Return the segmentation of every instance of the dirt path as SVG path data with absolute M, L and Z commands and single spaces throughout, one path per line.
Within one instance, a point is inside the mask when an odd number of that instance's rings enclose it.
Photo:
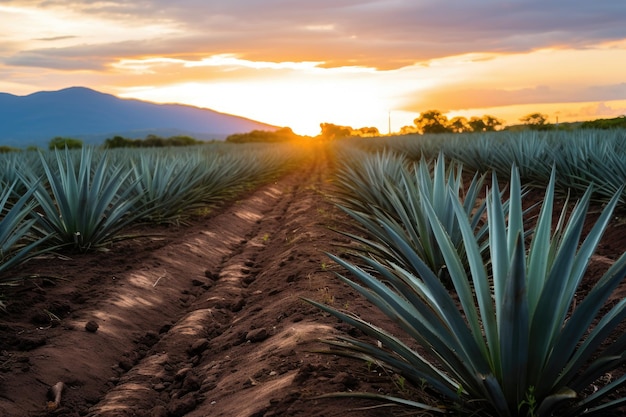
M 388 389 L 376 373 L 369 375 L 364 366 L 335 357 L 311 352 L 322 347 L 316 340 L 344 327 L 300 299 L 306 297 L 340 305 L 356 305 L 352 295 L 332 277 L 332 266 L 323 252 L 348 241 L 328 229 L 346 221 L 324 196 L 328 188 L 330 160 L 318 152 L 307 164 L 276 182 L 265 186 L 210 217 L 183 228 L 159 228 L 157 237 L 130 241 L 112 248 L 111 252 L 36 260 L 13 274 L 38 274 L 35 278 L 7 291 L 8 313 L 3 316 L 0 328 L 0 415 L 16 417 L 46 415 L 69 416 L 318 416 L 341 415 L 352 409 L 359 415 L 369 415 L 361 408 L 367 403 L 310 399 L 320 393 L 357 388 Z M 60 380 L 65 386 L 61 403 L 57 410 L 46 410 L 46 391 Z M 98 325 L 97 331 L 87 331 L 89 321 Z

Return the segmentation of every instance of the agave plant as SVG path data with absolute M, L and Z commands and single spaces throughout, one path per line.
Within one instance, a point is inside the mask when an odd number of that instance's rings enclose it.
M 332 259 L 351 273 L 338 277 L 367 298 L 406 332 L 404 340 L 353 315 L 308 299 L 314 305 L 359 329 L 380 343 L 371 343 L 345 336 L 328 341 L 333 352 L 384 364 L 418 386 L 425 382 L 438 391 L 448 400 L 440 407 L 430 408 L 414 400 L 383 396 L 379 398 L 443 413 L 453 410 L 489 416 L 573 416 L 599 414 L 626 404 L 626 397 L 610 398 L 626 381 L 626 374 L 604 383 L 595 391 L 589 388 L 611 370 L 623 369 L 626 359 L 626 334 L 615 334 L 616 327 L 626 319 L 626 299 L 603 311 L 609 296 L 626 275 L 626 254 L 620 257 L 596 283 L 583 300 L 576 300 L 587 266 L 611 217 L 619 193 L 607 204 L 591 230 L 580 244 L 592 188 L 583 195 L 568 217 L 563 208 L 557 229 L 552 230 L 555 178 L 552 174 L 528 249 L 526 245 L 519 173 L 514 167 L 511 175 L 509 211 L 504 210 L 494 173 L 494 189 L 487 195 L 489 254 L 485 260 L 461 202 L 454 203 L 454 211 L 463 236 L 465 256 L 470 263 L 470 273 L 462 266 L 461 257 L 432 206 L 425 198 L 425 212 L 444 256 L 454 289 L 449 291 L 403 236 L 388 228 L 389 235 L 394 236 L 397 250 L 413 263 L 411 270 L 363 256 L 364 268 L 332 255 Z M 409 340 L 416 342 L 422 349 L 412 347 Z
M 202 183 L 204 172 L 202 158 L 196 154 L 178 154 L 174 157 L 158 153 L 140 153 L 137 162 L 131 160 L 134 183 L 133 195 L 137 196 L 134 200 L 135 208 L 144 212 L 146 219 L 155 222 L 162 222 L 175 221 L 189 211 L 203 202 L 205 193 Z
M 619 130 L 611 133 L 585 130 L 562 138 L 558 145 L 551 148 L 551 156 L 558 171 L 557 186 L 561 188 L 574 190 L 582 194 L 590 183 L 596 183 L 594 198 L 601 202 L 607 202 L 626 181 L 626 148 L 624 144 L 625 135 L 623 131 Z M 623 195 L 622 204 L 626 201 Z
M 363 159 L 348 170 L 343 167 L 337 180 L 341 188 L 348 191 L 338 197 L 341 208 L 355 219 L 369 237 L 344 233 L 362 244 L 365 251 L 372 253 L 385 262 L 400 265 L 410 270 L 411 260 L 395 247 L 396 235 L 400 235 L 420 258 L 443 280 L 449 282 L 445 261 L 425 212 L 425 204 L 431 204 L 445 230 L 459 253 L 463 253 L 463 238 L 455 216 L 454 203 L 463 200 L 463 209 L 479 241 L 483 243 L 486 230 L 483 221 L 486 208 L 484 200 L 478 196 L 483 186 L 485 177 L 475 174 L 466 189 L 464 184 L 463 165 L 453 163 L 447 170 L 444 155 L 440 154 L 432 165 L 423 158 L 409 169 L 404 158 L 392 154 L 380 154 Z
M 83 251 L 95 248 L 115 240 L 122 229 L 137 219 L 145 216 L 145 212 L 135 206 L 134 201 L 138 196 L 129 196 L 133 186 L 124 185 L 131 172 L 118 165 L 110 165 L 105 155 L 95 156 L 92 148 L 83 148 L 79 153 L 55 151 L 55 158 L 49 160 L 41 153 L 41 159 L 47 182 L 43 181 L 36 185 L 31 183 L 30 188 L 36 188 L 35 196 L 41 211 L 38 223 L 44 232 L 52 236 L 51 241 L 56 245 L 65 245 Z
M 14 189 L 17 183 L 17 181 L 7 187 L 3 187 L 0 193 L 0 272 L 5 270 L 16 264 L 25 260 L 36 253 L 34 251 L 47 237 L 37 239 L 32 235 L 33 227 L 37 220 L 31 217 L 31 211 L 34 206 L 32 199 L 33 189 L 29 190 L 10 206 L 9 200 L 14 197 Z
M 374 207 L 384 211 L 394 211 L 394 204 L 382 190 L 398 186 L 402 181 L 403 177 L 407 177 L 407 160 L 403 155 L 390 152 L 380 152 L 373 155 L 361 150 L 353 148 L 343 148 L 339 150 L 341 165 L 335 175 L 336 192 L 335 196 L 343 207 L 359 212 L 370 212 Z

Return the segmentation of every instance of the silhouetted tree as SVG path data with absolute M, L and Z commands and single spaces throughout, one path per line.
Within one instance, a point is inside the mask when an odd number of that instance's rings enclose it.
M 483 115 L 482 119 L 485 125 L 485 130 L 488 131 L 495 131 L 496 129 L 504 124 L 504 120 L 495 117 L 490 115 Z
M 352 132 L 353 135 L 363 137 L 375 137 L 380 136 L 379 130 L 375 127 L 362 127 Z
M 173 136 L 166 139 L 167 146 L 192 146 L 202 144 L 203 142 L 195 139 L 191 137 L 184 135 L 180 135 L 176 136 Z
M 551 128 L 551 125 L 548 124 L 548 116 L 544 114 L 538 113 L 531 113 L 519 119 L 521 122 L 529 128 L 535 130 L 547 130 Z
M 0 153 L 4 153 L 17 152 L 21 151 L 21 149 L 5 145 L 0 145 Z
M 443 115 L 440 110 L 429 110 L 421 113 L 419 117 L 414 120 L 415 125 L 416 125 L 419 132 L 424 134 L 431 133 L 447 133 L 452 131 L 448 126 L 448 121 L 447 116 Z
M 473 132 L 482 132 L 486 131 L 487 128 L 483 118 L 472 116 L 469 121 L 468 123 Z
M 471 127 L 471 131 L 476 132 L 495 131 L 498 127 L 503 125 L 504 121 L 493 116 L 489 115 L 484 115 L 481 117 L 471 117 L 468 123 Z
M 125 138 L 121 136 L 117 135 L 112 138 L 107 138 L 104 143 L 104 147 L 108 149 L 117 148 L 123 148 L 138 147 L 139 145 L 136 140 Z
M 331 123 L 320 123 L 321 131 L 320 138 L 328 140 L 332 140 L 344 138 L 352 136 L 353 131 L 352 127 L 336 125 Z
M 66 149 L 64 148 L 73 149 L 79 149 L 83 147 L 83 143 L 80 139 L 69 138 L 57 136 L 49 142 L 48 146 L 50 150 L 57 149 Z
M 403 135 L 413 134 L 420 133 L 415 125 L 411 126 L 408 125 L 401 127 L 399 134 Z
M 455 133 L 460 133 L 469 132 L 473 130 L 466 118 L 462 116 L 458 116 L 451 119 L 448 124 L 448 128 Z
M 284 127 L 274 131 L 254 130 L 250 132 L 229 135 L 226 139 L 227 142 L 237 143 L 258 142 L 285 142 L 301 138 L 301 136 L 295 134 L 290 127 Z

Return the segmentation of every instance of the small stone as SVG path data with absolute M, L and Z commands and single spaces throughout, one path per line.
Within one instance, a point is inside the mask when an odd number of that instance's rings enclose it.
M 206 270 L 205 271 L 205 277 L 213 281 L 217 281 L 219 278 L 219 274 L 215 273 L 210 272 L 212 271 Z
M 166 408 L 160 405 L 158 405 L 151 410 L 150 417 L 167 417 L 167 412 Z
M 127 359 L 122 359 L 118 364 L 119 367 L 124 371 L 129 371 L 131 368 L 132 370 L 133 365 L 131 361 Z
M 88 321 L 85 326 L 85 330 L 91 333 L 95 333 L 98 329 L 99 327 L 98 323 L 92 320 L 90 321 Z
M 17 349 L 21 351 L 29 351 L 46 344 L 46 340 L 45 336 L 35 336 L 31 337 L 26 337 L 20 338 L 17 344 Z
M 175 375 L 174 379 L 177 380 L 183 380 L 192 369 L 193 368 L 187 367 L 180 369 Z
M 196 391 L 200 389 L 201 384 L 198 378 L 194 375 L 190 373 L 189 373 L 185 379 L 182 388 L 184 392 L 187 392 Z
M 341 372 L 329 381 L 334 384 L 339 384 L 344 386 L 349 389 L 355 388 L 358 384 L 358 380 L 353 376 L 352 376 L 345 372 Z
M 231 306 L 231 311 L 234 312 L 238 312 L 242 310 L 245 305 L 245 301 L 243 297 L 238 297 L 238 298 L 234 300 L 233 304 Z
M 163 325 L 162 325 L 160 329 L 159 330 L 159 334 L 167 333 L 173 326 L 173 325 L 168 323 Z
M 176 399 L 172 400 L 168 406 L 168 415 L 172 417 L 181 417 L 187 414 L 195 409 L 197 405 L 197 400 L 193 396 L 189 395 L 184 397 L 180 399 Z
M 245 339 L 251 342 L 261 342 L 269 337 L 269 335 L 266 329 L 264 328 L 258 328 L 260 329 L 255 329 L 248 332 L 246 335 Z
M 201 353 L 208 348 L 209 344 L 209 343 L 208 339 L 204 338 L 202 338 L 197 340 L 192 344 L 188 350 L 189 355 L 197 355 Z

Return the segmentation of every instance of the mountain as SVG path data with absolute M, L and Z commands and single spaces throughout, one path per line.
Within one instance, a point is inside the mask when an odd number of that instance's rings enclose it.
M 37 92 L 26 96 L 18 96 L 0 92 L 0 145 L 23 147 L 31 145 L 45 147 L 52 138 L 59 136 L 80 139 L 87 143 L 100 144 L 107 138 L 117 135 L 129 138 L 144 138 L 149 134 L 167 137 L 178 135 L 186 135 L 201 140 L 222 139 L 231 134 L 249 132 L 253 130 L 276 130 L 277 127 L 241 117 L 217 112 L 213 110 L 178 104 L 158 104 L 132 99 L 123 99 L 82 87 L 73 87 L 56 91 Z

